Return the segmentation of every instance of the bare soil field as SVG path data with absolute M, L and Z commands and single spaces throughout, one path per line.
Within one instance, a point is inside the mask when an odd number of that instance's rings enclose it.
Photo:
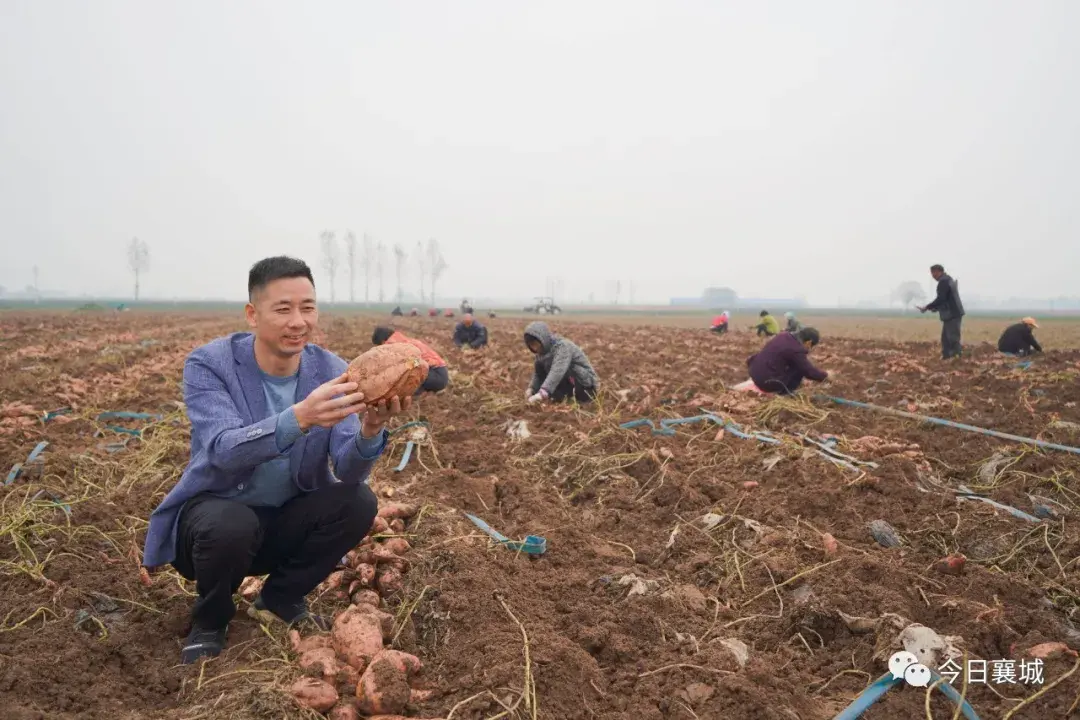
M 370 480 L 382 503 L 407 501 L 421 508 L 400 533 L 410 543 L 403 586 L 379 601 L 394 620 L 391 645 L 421 658 L 423 695 L 405 713 L 415 718 L 592 720 L 686 718 L 830 720 L 887 670 L 887 661 L 914 623 L 936 632 L 938 658 L 1025 661 L 1045 655 L 1041 682 L 973 683 L 962 689 L 980 719 L 1079 718 L 1080 535 L 1073 524 L 1080 509 L 1080 456 L 814 399 L 816 392 L 1068 445 L 1080 445 L 1080 350 L 1052 348 L 1080 347 L 1080 323 L 1050 322 L 1038 335 L 1051 350 L 1023 369 L 979 342 L 996 338 L 1000 325 L 967 324 L 971 352 L 958 363 L 938 360 L 937 322 L 806 317 L 826 334 L 812 358 L 837 378 L 793 400 L 764 399 L 729 389 L 746 378 L 745 361 L 762 343 L 747 332 L 721 338 L 677 320 L 561 316 L 548 322 L 584 347 L 603 381 L 601 397 L 593 406 L 527 406 L 522 396 L 532 370 L 519 317 L 490 320 L 491 347 L 463 353 L 449 343 L 453 320 L 399 319 L 398 326 L 440 350 L 451 367 L 451 387 L 420 402 L 407 420 L 427 422 L 398 432 Z M 30 720 L 321 718 L 297 705 L 288 689 L 303 673 L 283 627 L 237 614 L 223 656 L 190 668 L 177 665 L 193 589 L 173 571 L 139 574 L 146 519 L 188 462 L 188 431 L 180 382 L 185 355 L 198 344 L 243 327 L 241 316 L 135 313 L 0 314 L 0 478 L 45 440 L 44 452 L 0 490 L 0 717 Z M 959 717 L 943 692 L 899 685 L 861 715 L 870 720 Z M 323 315 L 321 344 L 348 359 L 368 348 L 375 317 Z M 544 536 L 547 551 L 537 557 L 492 543 L 463 513 L 475 514 L 511 539 Z M 328 584 L 309 598 L 326 615 L 348 608 L 349 593 Z M 696 417 L 706 412 L 719 420 L 670 425 L 669 435 L 623 422 Z M 1035 517 L 1026 518 L 958 493 L 961 487 Z M 149 412 L 154 418 L 98 418 L 105 411 Z M 340 697 L 351 698 L 357 678 L 337 677 Z M 889 524 L 899 544 L 885 548 L 878 520 Z M 967 558 L 962 568 L 938 562 L 957 553 Z

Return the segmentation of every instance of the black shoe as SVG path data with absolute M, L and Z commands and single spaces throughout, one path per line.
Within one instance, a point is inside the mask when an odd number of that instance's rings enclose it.
M 193 627 L 185 642 L 181 655 L 181 664 L 191 664 L 203 657 L 217 657 L 221 652 L 225 643 L 227 627 L 217 630 L 206 630 Z
M 265 617 L 265 613 L 269 613 L 281 620 L 291 627 L 302 630 L 307 629 L 325 632 L 331 630 L 332 624 L 326 617 L 312 613 L 308 609 L 306 601 L 302 599 L 299 602 L 270 607 L 260 593 L 251 606 L 253 611 L 252 616 L 260 620 Z

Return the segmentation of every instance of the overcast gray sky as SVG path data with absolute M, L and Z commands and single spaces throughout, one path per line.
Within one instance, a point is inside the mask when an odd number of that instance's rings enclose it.
M 145 295 L 243 298 L 249 264 L 266 254 L 295 253 L 316 266 L 320 296 L 330 295 L 318 258 L 321 229 L 366 231 L 390 245 L 438 237 L 449 265 L 439 295 L 530 296 L 544 292 L 546 276 L 560 275 L 570 296 L 609 299 L 614 280 L 635 281 L 637 302 L 699 294 L 703 285 L 731 285 L 743 296 L 804 297 L 815 303 L 879 296 L 904 279 L 929 283 L 927 266 L 940 261 L 960 279 L 964 293 L 996 296 L 1075 294 L 1080 255 L 1080 42 L 1080 2 L 996 0 L 763 0 L 375 2 L 6 0 L 0 1 L 0 284 L 15 290 L 29 283 L 33 264 L 41 266 L 41 286 L 76 293 L 130 293 L 125 247 L 135 234 L 150 244 L 152 268 L 143 283 Z

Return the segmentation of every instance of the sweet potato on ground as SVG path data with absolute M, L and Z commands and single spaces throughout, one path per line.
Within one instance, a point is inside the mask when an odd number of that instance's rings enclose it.
M 339 664 L 334 650 L 330 647 L 322 647 L 309 650 L 302 654 L 299 660 L 299 665 L 305 672 L 317 674 L 329 681 L 335 679 L 339 671 Z
M 386 540 L 382 543 L 382 547 L 387 550 L 398 556 L 404 555 L 411 549 L 408 541 L 400 537 L 394 537 Z
M 370 605 L 377 608 L 381 606 L 381 598 L 376 591 L 368 589 L 358 589 L 350 595 L 352 603 L 358 605 Z
M 359 714 L 355 706 L 355 702 L 350 700 L 335 706 L 328 716 L 329 720 L 359 720 Z
M 356 690 L 358 707 L 364 714 L 402 713 L 410 700 L 411 694 L 407 674 L 398 665 L 394 658 L 381 654 L 373 659 L 363 674 Z
M 374 521 L 371 530 L 369 531 L 369 535 L 375 535 L 389 532 L 390 529 L 389 522 L 386 518 L 377 516 Z
M 394 616 L 387 613 L 370 604 L 364 604 L 351 605 L 350 608 L 361 614 L 369 615 L 377 620 L 384 638 L 389 636 L 393 632 L 394 624 Z
M 298 630 L 289 630 L 289 637 L 291 645 L 294 652 L 301 655 L 315 649 L 328 648 L 332 647 L 330 635 L 326 633 L 311 635 L 302 639 Z
M 331 634 L 332 645 L 341 657 L 350 665 L 358 670 L 363 670 L 369 660 L 383 650 L 383 635 L 380 618 L 369 612 L 370 606 L 351 606 L 335 619 Z
M 371 587 L 375 579 L 376 571 L 375 566 L 371 564 L 362 563 L 356 566 L 356 572 L 357 580 L 365 587 Z
M 402 533 L 405 529 L 405 525 L 402 519 L 395 519 L 390 522 L 390 530 L 396 533 Z
M 325 712 L 331 708 L 338 702 L 339 696 L 334 687 L 328 683 L 314 678 L 304 677 L 298 680 L 292 685 L 290 690 L 292 695 L 301 706 L 321 712 Z
M 376 578 L 376 586 L 381 595 L 385 596 L 394 594 L 401 591 L 403 587 L 403 580 L 401 572 L 395 568 L 391 567 L 386 567 L 386 569 L 381 570 Z
M 406 520 L 412 518 L 418 511 L 417 505 L 406 503 L 389 503 L 379 507 L 377 515 L 389 521 L 397 519 Z

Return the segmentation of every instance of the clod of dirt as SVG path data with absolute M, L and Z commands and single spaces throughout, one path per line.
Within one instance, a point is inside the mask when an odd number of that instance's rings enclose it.
M 616 585 L 624 587 L 630 587 L 625 598 L 629 598 L 638 595 L 644 596 L 655 592 L 658 588 L 658 582 L 654 580 L 646 580 L 638 577 L 632 573 L 619 577 L 615 582 Z
M 724 515 L 713 513 L 707 513 L 701 517 L 698 522 L 706 530 L 711 530 L 718 526 L 728 518 Z
M 961 657 L 963 653 L 957 646 L 963 639 L 957 636 L 942 636 L 930 628 L 919 624 L 910 624 L 899 633 L 896 638 L 896 644 L 902 645 L 904 649 L 915 654 L 921 663 L 929 667 L 936 668 L 944 664 L 947 660 Z
M 837 614 L 844 623 L 848 630 L 854 634 L 865 634 L 875 631 L 879 621 L 870 618 L 848 615 L 838 609 Z
M 381 604 L 381 598 L 377 592 L 373 590 L 360 589 L 353 593 L 351 599 L 353 604 L 358 605 L 369 605 L 378 608 Z
M 339 696 L 334 687 L 328 683 L 311 677 L 302 677 L 291 686 L 290 691 L 300 706 L 320 712 L 325 712 L 329 710 L 338 702 Z
M 869 531 L 874 540 L 883 547 L 888 548 L 898 547 L 903 543 L 898 532 L 887 522 L 879 519 L 875 520 L 868 524 Z
M 695 612 L 704 612 L 707 608 L 707 597 L 697 586 L 685 584 L 673 588 L 663 593 L 662 597 L 673 601 Z
M 749 653 L 748 646 L 743 642 L 735 638 L 725 638 L 716 640 L 715 642 L 729 650 L 734 657 L 740 668 L 745 668 L 749 659 Z
M 683 690 L 679 691 L 678 695 L 692 706 L 697 706 L 709 700 L 714 695 L 715 690 L 712 686 L 701 683 L 692 683 Z

